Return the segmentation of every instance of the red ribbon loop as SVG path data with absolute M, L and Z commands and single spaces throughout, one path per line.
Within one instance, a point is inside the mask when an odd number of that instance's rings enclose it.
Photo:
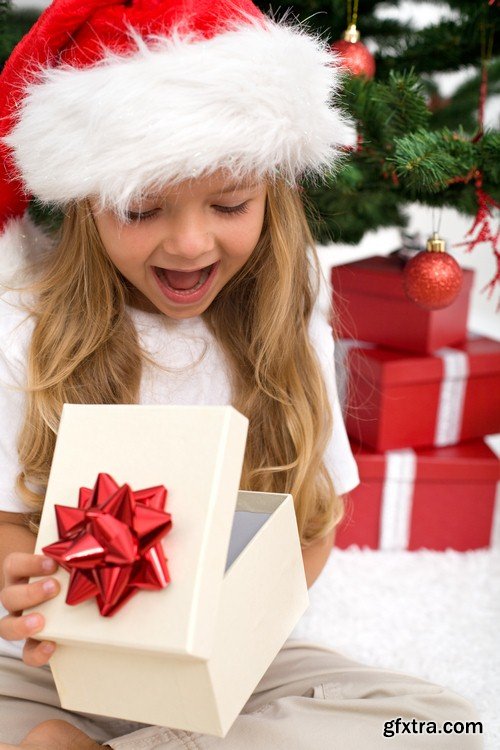
M 80 487 L 78 507 L 55 505 L 59 540 L 43 548 L 43 552 L 54 559 L 71 574 L 66 600 L 68 604 L 75 605 L 95 597 L 102 616 L 113 616 L 139 589 L 154 590 L 165 588 L 170 581 L 166 560 L 160 540 L 172 529 L 171 515 L 163 510 L 167 496 L 167 489 L 162 485 L 134 492 L 127 483 L 120 487 L 109 474 L 99 473 L 93 489 Z

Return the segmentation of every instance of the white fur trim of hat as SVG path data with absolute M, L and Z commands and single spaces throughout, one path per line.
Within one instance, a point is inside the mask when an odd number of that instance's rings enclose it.
M 27 88 L 13 129 L 2 140 L 11 150 L 27 190 L 44 203 L 62 204 L 91 195 L 98 196 L 102 209 L 112 207 L 123 215 L 133 201 L 166 185 L 209 174 L 223 167 L 237 180 L 250 173 L 258 178 L 281 176 L 294 184 L 299 176 L 313 176 L 335 168 L 343 145 L 349 138 L 349 120 L 333 102 L 339 86 L 339 70 L 330 47 L 318 37 L 304 32 L 301 26 L 287 26 L 266 18 L 266 24 L 250 19 L 208 39 L 173 29 L 168 36 L 155 35 L 146 40 L 132 28 L 128 29 L 137 51 L 122 56 L 110 50 L 94 65 L 80 69 L 67 65 L 42 69 Z

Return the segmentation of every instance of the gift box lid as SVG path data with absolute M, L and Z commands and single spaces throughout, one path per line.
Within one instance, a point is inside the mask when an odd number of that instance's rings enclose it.
M 425 481 L 434 482 L 438 481 L 463 482 L 495 482 L 500 480 L 500 460 L 483 439 L 464 442 L 453 446 L 436 448 L 402 449 L 394 453 L 413 452 L 417 458 L 416 465 L 416 481 Z M 385 480 L 387 455 L 392 451 L 377 452 L 351 441 L 351 446 L 357 462 L 360 474 L 361 482 L 373 480 Z
M 402 281 L 405 262 L 395 255 L 388 256 L 374 256 L 357 261 L 333 267 L 331 271 L 332 284 L 335 291 L 341 294 L 345 291 L 352 290 L 357 293 L 377 296 L 399 298 L 409 302 L 404 290 Z M 469 294 L 472 284 L 474 275 L 473 271 L 463 268 L 463 281 L 461 293 Z
M 164 485 L 168 492 L 164 511 L 171 514 L 172 528 L 161 541 L 171 580 L 164 589 L 153 591 L 141 590 L 111 617 L 101 616 L 94 597 L 75 606 L 64 603 L 70 574 L 60 567 L 56 574 L 61 582 L 62 594 L 45 604 L 43 610 L 46 620 L 43 636 L 64 644 L 91 643 L 109 649 L 122 647 L 206 659 L 210 653 L 235 510 L 247 435 L 248 419 L 230 406 L 65 405 L 63 409 L 37 542 L 37 551 L 59 539 L 54 504 L 77 507 L 80 487 L 92 488 L 99 473 L 108 473 L 119 485 L 128 484 L 133 491 Z
M 348 350 L 350 363 L 354 376 L 360 372 L 375 378 L 380 384 L 384 386 L 410 384 L 442 380 L 445 375 L 462 379 L 467 371 L 468 377 L 478 377 L 496 372 L 500 373 L 500 342 L 485 337 L 469 334 L 468 340 L 462 344 L 437 350 L 433 355 L 424 355 L 395 351 L 363 342 L 344 339 L 339 340 L 339 350 Z M 457 363 L 454 374 L 446 373 L 446 357 L 450 363 L 453 357 Z

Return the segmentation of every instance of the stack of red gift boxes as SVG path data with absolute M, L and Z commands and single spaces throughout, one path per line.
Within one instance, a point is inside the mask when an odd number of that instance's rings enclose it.
M 467 333 L 467 318 L 473 271 L 464 270 L 463 288 L 453 304 L 441 310 L 427 311 L 406 299 L 402 285 L 404 263 L 395 255 L 387 257 L 375 257 L 333 268 L 331 274 L 337 316 L 333 326 L 342 338 L 336 344 L 347 385 L 344 405 L 346 426 L 359 468 L 361 483 L 350 495 L 344 520 L 337 530 L 335 545 L 343 549 L 352 544 L 385 550 L 449 549 L 464 551 L 499 544 L 500 508 L 495 508 L 500 476 L 500 462 L 482 437 L 500 432 L 500 342 Z

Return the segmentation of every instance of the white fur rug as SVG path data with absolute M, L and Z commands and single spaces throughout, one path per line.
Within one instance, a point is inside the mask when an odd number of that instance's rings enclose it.
M 500 741 L 500 551 L 481 550 L 462 553 L 453 551 L 383 552 L 352 547 L 347 550 L 333 550 L 323 572 L 309 591 L 311 604 L 290 637 L 320 642 L 362 663 L 400 670 L 448 687 L 467 698 L 476 706 L 481 716 L 486 750 L 499 750 Z

